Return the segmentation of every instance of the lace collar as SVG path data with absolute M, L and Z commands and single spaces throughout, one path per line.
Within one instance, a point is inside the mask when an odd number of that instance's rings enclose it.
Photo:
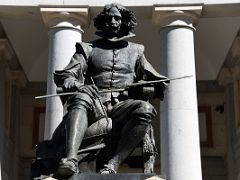
M 98 35 L 98 36 L 108 40 L 112 42 L 116 42 L 124 40 L 135 36 L 136 35 L 131 32 L 128 33 L 130 34 L 123 36 L 119 37 L 115 37 L 109 38 L 106 33 L 105 33 L 101 31 L 98 31 L 94 34 Z

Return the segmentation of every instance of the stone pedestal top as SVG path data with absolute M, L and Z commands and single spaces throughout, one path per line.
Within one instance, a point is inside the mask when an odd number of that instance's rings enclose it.
M 117 180 L 166 180 L 161 177 L 161 176 L 153 174 L 149 174 L 135 173 L 122 173 L 118 174 L 105 174 L 107 175 L 101 174 L 78 174 L 73 176 L 68 180 L 114 180 L 112 179 Z
M 47 177 L 43 176 L 39 177 L 39 179 L 44 180 L 114 180 L 112 179 L 117 180 L 167 180 L 160 175 L 152 174 L 134 173 L 122 173 L 120 174 L 84 174 L 78 174 L 74 175 L 71 177 L 67 179 L 56 179 L 52 177 Z

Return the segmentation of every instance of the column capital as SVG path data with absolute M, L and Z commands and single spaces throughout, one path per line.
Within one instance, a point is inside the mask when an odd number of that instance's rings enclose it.
M 88 7 L 74 8 L 61 8 L 45 7 L 40 8 L 44 24 L 49 28 L 64 27 L 70 27 L 78 29 L 85 28 L 89 27 L 90 21 L 89 9 Z
M 198 21 L 200 17 L 202 10 L 202 4 L 197 4 L 199 5 L 180 6 L 154 6 L 152 16 L 152 20 L 154 24 L 161 27 L 161 28 L 167 26 L 184 26 L 188 25 L 191 26 L 197 24 Z

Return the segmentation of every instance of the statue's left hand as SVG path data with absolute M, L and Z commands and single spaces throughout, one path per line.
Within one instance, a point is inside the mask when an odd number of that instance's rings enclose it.
M 164 98 L 164 92 L 166 88 L 166 84 L 163 82 L 164 83 L 159 83 L 155 84 L 154 89 L 154 97 L 159 98 L 162 102 Z

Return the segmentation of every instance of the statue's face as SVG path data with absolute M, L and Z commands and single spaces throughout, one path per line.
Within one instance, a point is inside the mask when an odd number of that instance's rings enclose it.
M 117 8 L 116 7 L 112 7 L 109 11 L 107 15 L 106 16 L 106 32 L 109 36 L 113 37 L 117 35 L 120 31 L 122 23 L 122 18 L 121 14 Z

